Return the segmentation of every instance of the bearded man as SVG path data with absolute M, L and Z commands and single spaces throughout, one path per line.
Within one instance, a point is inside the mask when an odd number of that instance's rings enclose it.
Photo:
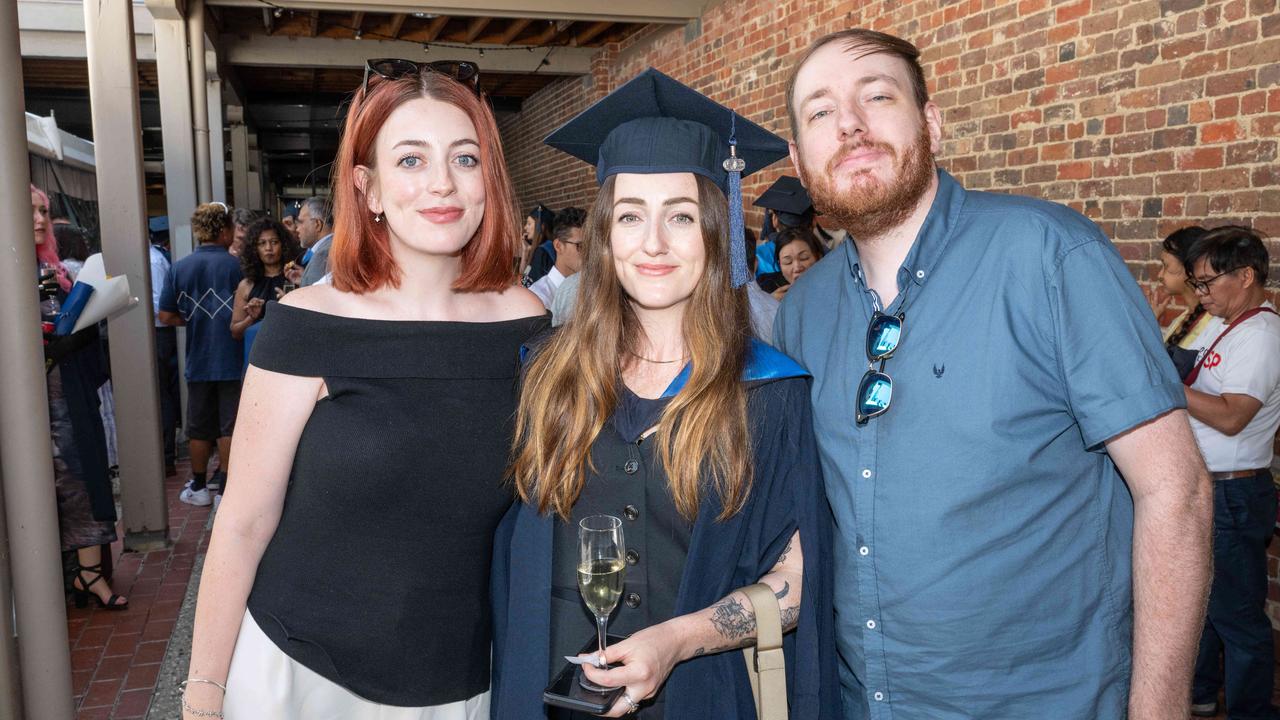
M 821 38 L 800 58 L 787 85 L 793 130 L 792 161 L 818 209 L 852 237 L 800 278 L 776 315 L 775 342 L 813 373 L 814 418 L 829 498 L 837 521 L 836 600 L 844 717 L 902 720 L 1027 720 L 1164 720 L 1188 716 L 1190 679 L 1209 578 L 1212 487 L 1186 418 L 1184 393 L 1147 304 L 1115 248 L 1090 221 L 1065 207 L 1035 199 L 968 191 L 933 162 L 942 138 L 942 114 L 929 98 L 917 48 L 899 37 L 852 29 Z

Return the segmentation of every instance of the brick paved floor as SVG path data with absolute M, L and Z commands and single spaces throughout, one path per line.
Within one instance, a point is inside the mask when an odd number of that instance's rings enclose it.
M 120 542 L 113 546 L 115 561 L 113 585 L 116 591 L 129 597 L 129 608 L 124 611 L 99 610 L 91 599 L 88 609 L 79 610 L 68 604 L 68 632 L 78 720 L 124 720 L 144 717 L 155 686 L 162 660 L 186 590 L 197 553 L 203 553 L 208 541 L 205 525 L 211 508 L 197 508 L 178 502 L 177 495 L 189 473 L 185 462 L 179 464 L 177 474 L 166 480 L 166 495 L 168 500 L 170 549 L 142 554 L 120 552 Z

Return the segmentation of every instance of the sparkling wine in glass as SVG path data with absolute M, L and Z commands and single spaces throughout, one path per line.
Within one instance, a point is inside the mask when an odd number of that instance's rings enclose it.
M 619 518 L 608 515 L 594 515 L 585 518 L 579 522 L 579 560 L 577 569 L 579 590 L 587 606 L 595 616 L 598 636 L 598 650 L 602 657 L 606 646 L 606 633 L 608 618 L 616 607 L 622 592 L 626 563 L 622 522 Z M 582 675 L 580 682 L 584 687 L 599 692 L 607 689 L 591 683 Z

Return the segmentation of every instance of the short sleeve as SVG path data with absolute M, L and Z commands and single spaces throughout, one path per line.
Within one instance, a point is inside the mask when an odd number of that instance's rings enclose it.
M 1223 394 L 1244 394 L 1264 403 L 1275 393 L 1280 383 L 1280 335 L 1263 327 L 1250 327 L 1251 323 L 1243 323 L 1223 339 L 1222 344 L 1229 346 L 1221 349 L 1222 360 L 1220 367 L 1221 386 L 1219 392 Z
M 1079 425 L 1087 448 L 1099 451 L 1105 441 L 1176 408 L 1185 407 L 1185 394 L 1163 344 L 1156 320 L 1117 250 L 1101 236 L 1082 240 L 1060 251 L 1050 270 L 1049 289 L 1057 353 L 1069 408 Z
M 175 285 L 175 268 L 172 264 L 165 274 L 158 301 L 158 307 L 159 311 L 170 312 L 178 312 L 178 308 Z

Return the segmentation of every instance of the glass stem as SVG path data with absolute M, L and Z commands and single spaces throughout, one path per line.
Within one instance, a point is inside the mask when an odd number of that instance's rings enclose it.
M 601 664 L 603 662 L 603 656 L 606 646 L 606 629 L 608 616 L 598 616 L 596 618 L 598 634 L 598 646 Z

